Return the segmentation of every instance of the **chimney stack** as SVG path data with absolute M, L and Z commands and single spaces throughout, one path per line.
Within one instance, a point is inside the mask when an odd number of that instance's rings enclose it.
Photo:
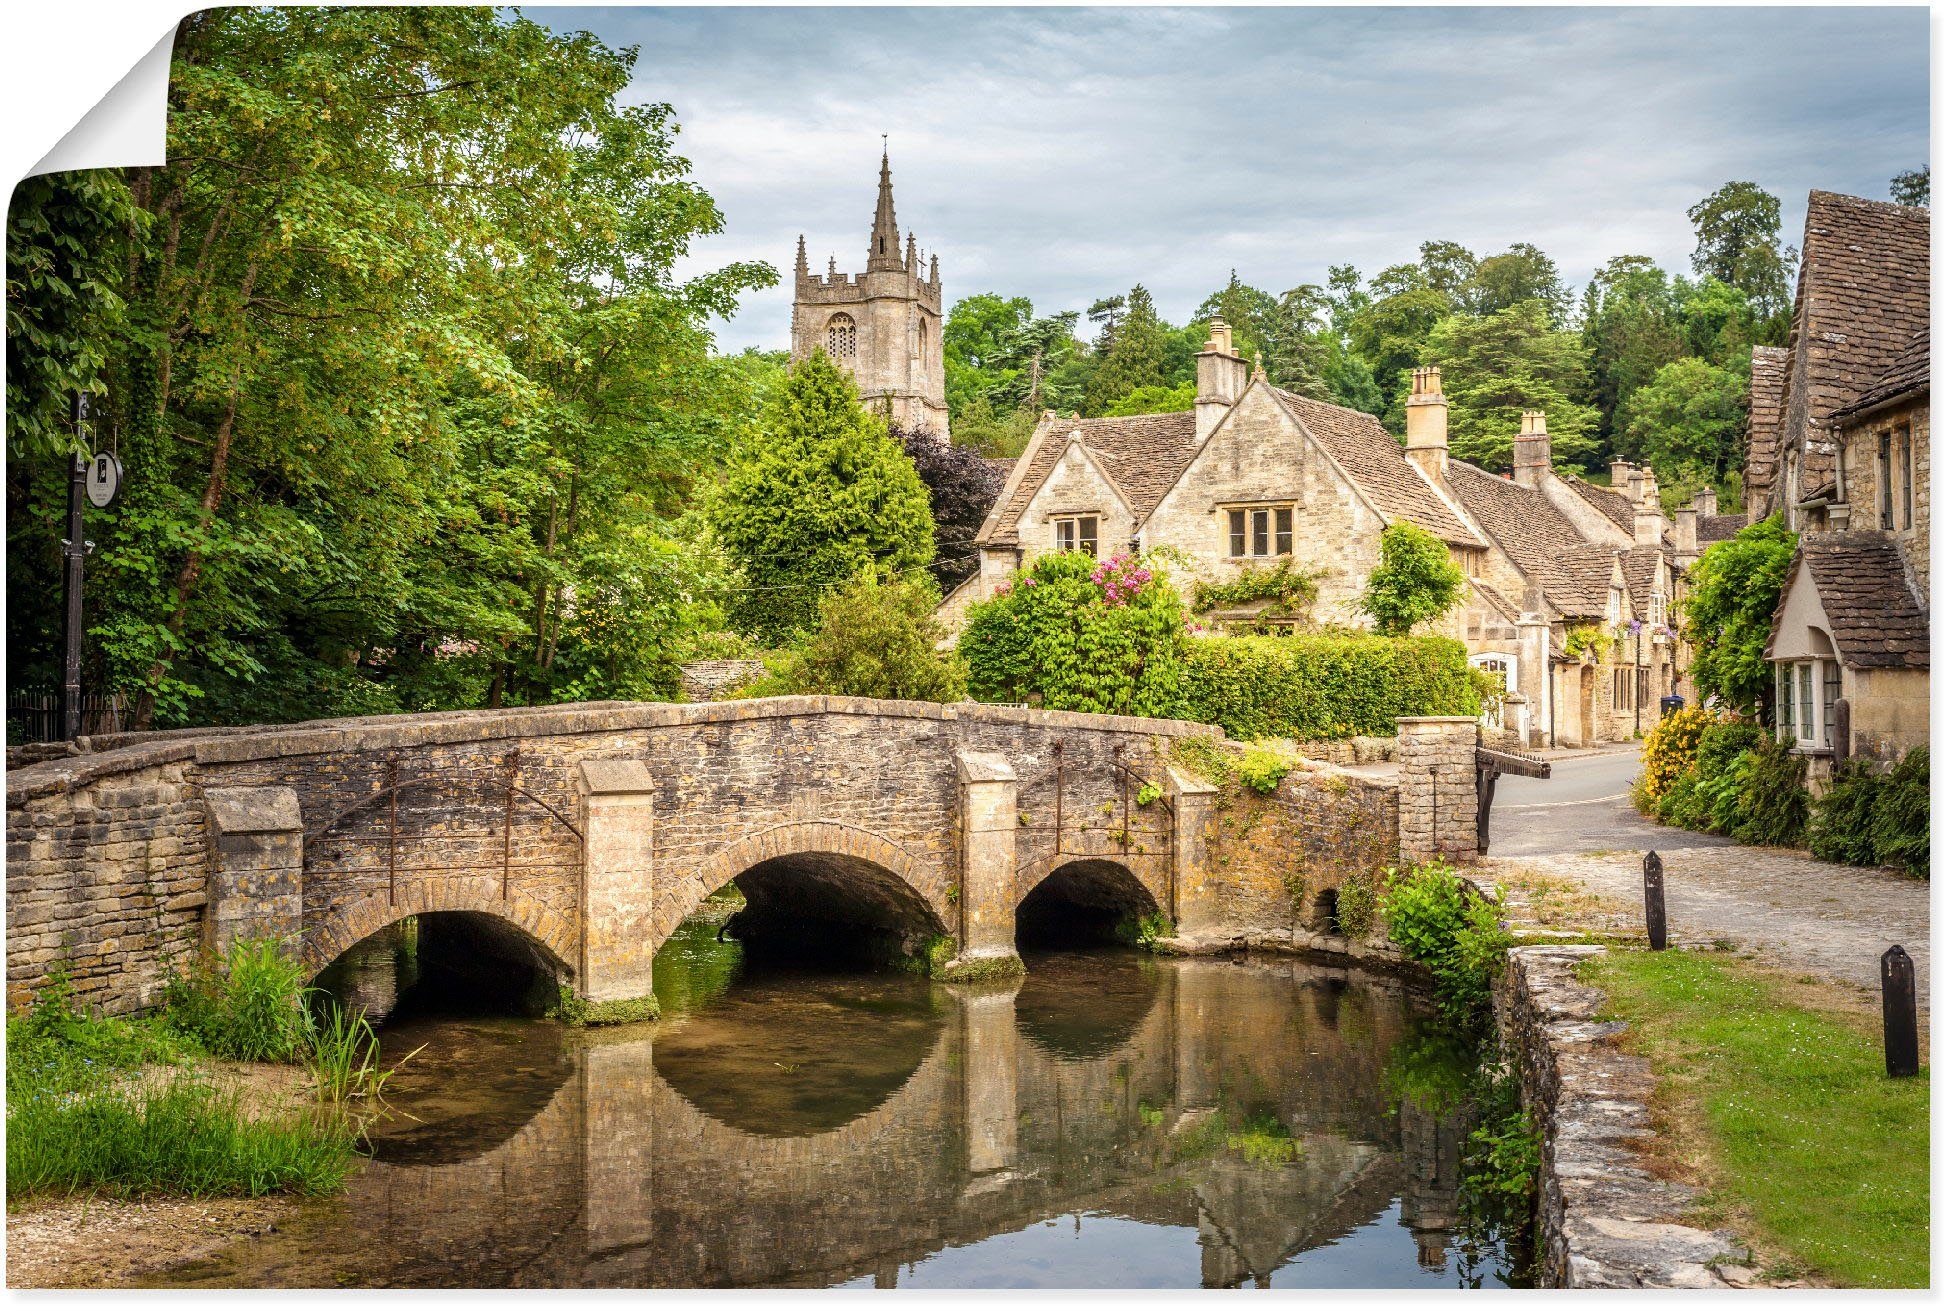
M 1197 441 L 1205 439 L 1240 397 L 1248 382 L 1248 365 L 1235 353 L 1230 326 L 1218 315 L 1210 320 L 1208 340 L 1196 357 L 1195 429 Z
M 1538 488 L 1551 473 L 1550 439 L 1547 431 L 1544 410 L 1528 410 L 1521 413 L 1521 430 L 1514 441 L 1514 481 L 1522 487 Z
M 1709 484 L 1701 488 L 1695 495 L 1693 499 L 1693 506 L 1701 516 L 1713 517 L 1718 514 L 1718 504 L 1716 490 Z
M 1662 508 L 1656 477 L 1650 466 L 1641 466 L 1631 472 L 1630 485 L 1634 507 L 1634 536 L 1636 546 L 1660 546 L 1665 528 L 1665 516 Z
M 1443 484 L 1446 477 L 1448 457 L 1448 407 L 1441 388 L 1441 371 L 1437 366 L 1413 369 L 1411 391 L 1406 407 L 1406 455 L 1435 484 Z
M 1675 510 L 1674 515 L 1673 539 L 1676 556 L 1684 560 L 1698 556 L 1698 512 L 1693 504 Z
M 1613 490 L 1624 495 L 1628 494 L 1632 465 L 1624 459 L 1614 459 L 1610 465 L 1610 484 Z

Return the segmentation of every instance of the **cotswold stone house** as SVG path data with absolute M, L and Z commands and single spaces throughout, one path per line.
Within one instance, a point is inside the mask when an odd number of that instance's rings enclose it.
M 1780 511 L 1801 537 L 1765 652 L 1775 668 L 1777 733 L 1812 759 L 1812 777 L 1824 777 L 1833 761 L 1853 752 L 1892 759 L 1928 741 L 1929 413 L 1929 212 L 1921 209 L 1816 191 L 1810 193 L 1794 317 L 1787 347 L 1757 354 L 1749 424 L 1749 502 L 1755 515 Z
M 1701 545 L 1701 525 L 1721 531 L 1711 499 L 1666 523 L 1653 470 L 1615 464 L 1611 490 L 1553 470 L 1543 413 L 1526 414 L 1510 479 L 1448 457 L 1446 405 L 1438 369 L 1420 370 L 1414 377 L 1403 446 L 1370 415 L 1308 399 L 1271 385 L 1236 354 L 1228 326 L 1217 318 L 1197 362 L 1197 396 L 1192 412 L 1088 420 L 1044 414 L 977 537 L 981 571 L 946 600 L 948 624 L 1043 552 L 1073 549 L 1102 556 L 1167 547 L 1186 557 L 1193 582 L 1226 583 L 1282 564 L 1313 579 L 1316 593 L 1304 613 L 1286 616 L 1272 600 L 1206 611 L 1201 618 L 1216 627 L 1253 629 L 1310 622 L 1368 626 L 1360 601 L 1387 524 L 1409 521 L 1443 539 L 1471 583 L 1464 601 L 1440 621 L 1438 630 L 1465 641 L 1473 662 L 1500 675 L 1509 693 L 1498 718 L 1521 742 L 1569 745 L 1623 739 L 1655 723 L 1660 697 L 1675 688 L 1682 663 L 1668 622 L 1677 576 Z
M 825 275 L 810 274 L 805 240 L 800 236 L 796 258 L 791 356 L 793 364 L 820 349 L 854 378 L 864 403 L 907 432 L 925 428 L 944 436 L 949 432 L 942 350 L 942 286 L 936 253 L 930 257 L 928 271 L 912 236 L 908 234 L 901 254 L 887 152 L 881 164 L 878 199 L 864 272 L 840 275 L 833 255 Z

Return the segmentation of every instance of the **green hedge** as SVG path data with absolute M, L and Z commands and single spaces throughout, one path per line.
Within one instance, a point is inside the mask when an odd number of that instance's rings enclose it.
M 1181 672 L 1182 718 L 1218 725 L 1233 738 L 1287 737 L 1302 740 L 1326 740 L 1358 735 L 1390 736 L 1400 715 L 1477 715 L 1481 705 L 1462 642 L 1439 636 L 1388 638 L 1369 634 L 1328 632 L 1274 636 L 1189 638 Z

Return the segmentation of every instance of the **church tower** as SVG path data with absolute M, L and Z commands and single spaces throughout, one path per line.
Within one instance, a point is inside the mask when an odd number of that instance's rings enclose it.
M 942 356 L 942 292 L 936 253 L 926 265 L 912 236 L 907 235 L 901 250 L 887 151 L 881 163 L 877 204 L 863 273 L 839 274 L 834 255 L 825 274 L 811 275 L 804 238 L 800 235 L 796 258 L 791 357 L 796 362 L 820 348 L 851 375 L 866 405 L 907 431 L 921 428 L 948 435 Z

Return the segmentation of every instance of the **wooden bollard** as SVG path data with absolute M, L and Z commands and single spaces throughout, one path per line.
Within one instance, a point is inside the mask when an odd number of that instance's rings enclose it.
M 1914 1076 L 1919 1070 L 1916 982 L 1913 960 L 1901 945 L 1893 945 L 1881 956 L 1881 970 L 1886 1072 L 1891 1077 Z
M 1650 949 L 1654 951 L 1666 950 L 1667 940 L 1663 862 L 1656 852 L 1650 851 L 1644 861 L 1645 912 Z

